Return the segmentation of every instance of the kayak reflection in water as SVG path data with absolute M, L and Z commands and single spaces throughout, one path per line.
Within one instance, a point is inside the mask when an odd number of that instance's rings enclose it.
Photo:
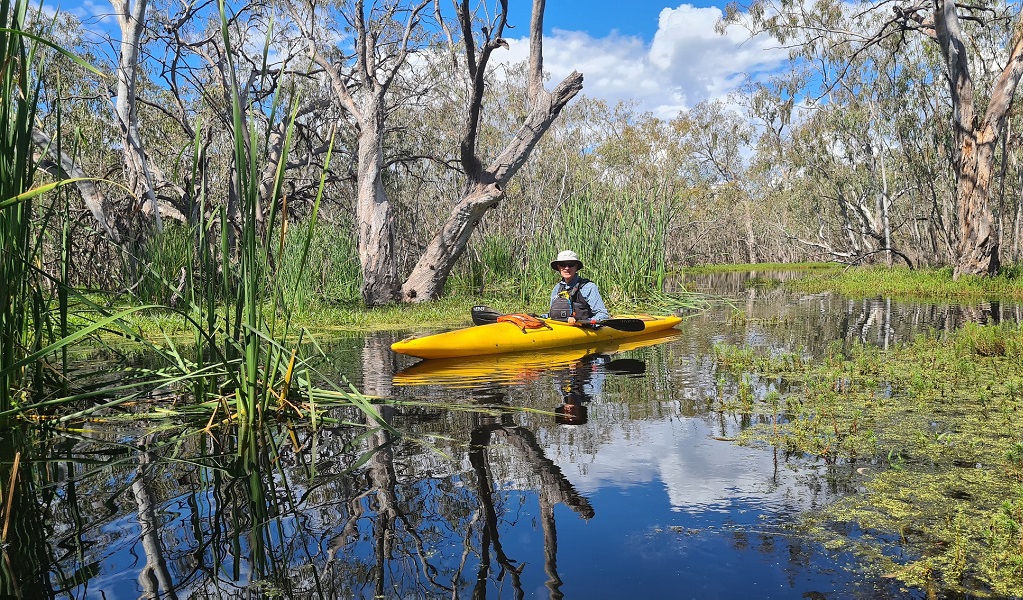
M 586 404 L 602 393 L 606 373 L 638 375 L 645 372 L 645 362 L 637 359 L 625 359 L 611 360 L 610 355 L 598 354 L 572 364 L 556 373 L 556 381 L 562 397 L 562 404 L 554 409 L 556 423 L 562 425 L 582 425 L 588 423 L 588 408 Z

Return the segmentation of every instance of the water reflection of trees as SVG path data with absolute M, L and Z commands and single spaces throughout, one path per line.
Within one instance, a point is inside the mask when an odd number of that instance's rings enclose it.
M 193 435 L 175 440 L 169 433 L 147 439 L 128 431 L 148 424 L 93 423 L 85 433 L 26 440 L 9 431 L 0 448 L 0 482 L 10 482 L 16 452 L 22 451 L 0 577 L 1 593 L 23 598 L 84 597 L 101 589 L 119 589 L 118 597 L 225 596 L 346 597 L 483 596 L 537 577 L 540 560 L 549 596 L 559 598 L 565 585 L 559 572 L 555 505 L 563 504 L 585 520 L 595 512 L 552 459 L 555 451 L 592 454 L 617 433 L 640 433 L 644 421 L 698 418 L 717 425 L 716 433 L 727 438 L 756 423 L 770 423 L 771 415 L 719 411 L 712 345 L 719 340 L 817 352 L 833 342 L 894 344 L 924 327 L 953 329 L 965 320 L 1017 318 L 1016 307 L 993 305 L 975 310 L 812 295 L 770 307 L 775 289 L 758 287 L 748 322 L 728 322 L 720 313 L 697 316 L 684 323 L 685 338 L 643 350 L 646 373 L 642 386 L 609 376 L 606 385 L 614 401 L 592 401 L 589 422 L 583 427 L 554 427 L 551 412 L 562 400 L 552 369 L 534 384 L 458 392 L 458 401 L 479 400 L 493 415 L 405 405 L 379 406 L 379 422 L 354 409 L 331 413 L 337 424 L 314 431 L 274 427 L 252 446 L 261 449 L 247 470 L 239 468 L 230 436 Z M 396 366 L 386 338 L 368 336 L 361 353 L 362 388 L 371 395 L 394 396 L 390 378 Z M 820 464 L 818 472 L 800 479 L 800 493 L 814 498 L 851 491 L 854 464 Z M 544 541 L 539 559 L 512 538 L 523 501 L 538 505 L 535 537 Z M 780 463 L 800 458 L 781 452 L 766 479 L 777 483 Z M 766 377 L 748 382 L 760 394 L 782 383 Z M 547 412 L 514 412 L 511 405 Z M 408 434 L 396 437 L 386 424 Z
M 22 465 L 15 510 L 18 516 L 7 539 L 2 591 L 15 597 L 38 598 L 85 595 L 100 588 L 119 597 L 385 597 L 486 596 L 509 584 L 523 595 L 522 578 L 531 569 L 530 579 L 546 580 L 549 596 L 560 599 L 562 583 L 557 564 L 557 532 L 554 507 L 561 503 L 585 519 L 595 511 L 548 456 L 532 429 L 523 425 L 502 394 L 489 393 L 487 413 L 451 413 L 383 404 L 374 418 L 347 408 L 330 415 L 339 422 L 360 420 L 362 428 L 338 425 L 313 431 L 278 426 L 258 432 L 242 446 L 259 451 L 242 461 L 236 456 L 239 440 L 204 434 L 175 438 L 170 432 L 133 438 L 118 426 L 62 438 L 63 461 L 44 468 L 45 459 Z M 366 393 L 387 395 L 394 358 L 383 343 L 368 341 L 364 354 Z M 519 524 L 519 502 L 535 502 L 543 547 L 508 546 L 501 537 Z M 445 431 L 430 451 L 418 435 Z M 397 437 L 391 425 L 411 435 Z
M 869 344 L 888 349 L 899 343 L 909 341 L 923 331 L 954 331 L 968 322 L 985 324 L 1006 321 L 1019 322 L 1022 315 L 1020 305 L 994 302 L 984 302 L 971 305 L 919 303 L 880 297 L 857 299 L 846 298 L 832 293 L 794 294 L 783 289 L 751 287 L 746 291 L 740 325 L 736 326 L 741 337 L 733 338 L 735 343 L 757 346 L 768 344 L 777 349 L 801 349 L 811 356 L 818 356 L 838 342 L 847 348 L 853 344 Z M 719 318 L 721 312 L 713 311 L 686 322 L 688 327 Z

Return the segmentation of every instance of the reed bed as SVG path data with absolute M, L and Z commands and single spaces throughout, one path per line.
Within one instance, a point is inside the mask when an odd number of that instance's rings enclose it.
M 639 194 L 622 194 L 608 198 L 589 195 L 574 196 L 549 213 L 546 225 L 519 240 L 502 232 L 478 235 L 451 288 L 464 292 L 517 296 L 520 305 L 540 307 L 546 305 L 551 287 L 558 277 L 550 268 L 550 261 L 560 250 L 571 249 L 577 252 L 585 265 L 582 275 L 598 283 L 605 301 L 612 310 L 672 311 L 703 306 L 707 300 L 685 292 L 673 293 L 665 289 L 669 272 L 668 239 L 677 210 L 673 199 Z
M 540 233 L 529 246 L 526 265 L 526 275 L 549 289 L 548 283 L 552 280 L 549 262 L 561 249 L 574 249 L 586 264 L 584 276 L 598 282 L 607 301 L 625 301 L 662 291 L 666 277 L 666 237 L 672 217 L 671 199 L 651 198 L 636 194 L 624 194 L 613 198 L 602 199 L 587 195 L 571 198 L 561 207 L 552 224 Z
M 42 363 L 25 363 L 23 359 L 46 345 L 48 310 L 48 291 L 51 287 L 36 266 L 40 262 L 41 244 L 40 230 L 34 227 L 37 209 L 35 195 L 32 191 L 36 171 L 32 157 L 32 128 L 39 99 L 39 84 L 31 76 L 38 57 L 38 45 L 21 33 L 25 26 L 27 3 L 19 1 L 2 0 L 0 4 L 0 23 L 6 29 L 0 32 L 0 171 L 0 305 L 0 412 L 12 409 L 28 379 L 39 385 L 43 376 Z M 45 218 L 53 218 L 52 211 L 47 211 Z

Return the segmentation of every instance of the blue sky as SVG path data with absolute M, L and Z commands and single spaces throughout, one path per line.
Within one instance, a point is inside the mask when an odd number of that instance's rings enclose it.
M 545 68 L 557 83 L 574 69 L 584 73 L 584 95 L 606 100 L 611 106 L 620 101 L 634 102 L 638 111 L 669 119 L 702 101 L 724 100 L 743 83 L 745 74 L 761 78 L 775 71 L 784 64 L 787 54 L 769 39 L 750 39 L 739 28 L 733 28 L 725 35 L 716 34 L 713 26 L 721 18 L 723 2 L 713 3 L 703 0 L 686 3 L 668 0 L 548 0 L 546 4 L 544 52 Z M 527 41 L 531 0 L 511 0 L 509 21 L 515 28 L 505 32 L 511 46 L 510 52 L 495 54 L 496 60 L 523 61 L 528 55 Z M 59 5 L 89 22 L 91 27 L 99 26 L 98 16 L 116 31 L 109 0 L 61 0 Z
M 545 33 L 552 33 L 553 29 L 588 32 L 592 36 L 600 38 L 609 36 L 613 31 L 629 36 L 637 36 L 650 40 L 656 31 L 659 13 L 667 6 L 673 6 L 654 0 L 635 0 L 631 2 L 623 2 L 619 0 L 591 0 L 584 2 L 567 2 L 563 0 L 550 0 L 546 3 L 545 20 Z
M 637 102 L 638 109 L 668 119 L 702 101 L 724 99 L 743 83 L 745 74 L 761 78 L 784 65 L 787 55 L 774 41 L 762 38 L 752 39 L 734 27 L 724 36 L 714 33 L 714 25 L 721 17 L 723 3 L 715 4 L 707 2 L 677 3 L 660 0 L 590 0 L 583 2 L 548 0 L 546 6 L 544 51 L 545 67 L 557 82 L 574 69 L 584 73 L 584 94 L 605 99 L 612 104 L 625 100 Z M 516 28 L 511 35 L 520 37 L 512 40 L 512 59 L 524 59 L 527 53 L 528 3 L 519 1 L 521 14 L 515 14 L 515 2 L 511 3 L 511 19 Z

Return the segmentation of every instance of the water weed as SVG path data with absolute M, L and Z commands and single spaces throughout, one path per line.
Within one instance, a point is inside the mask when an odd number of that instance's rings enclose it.
M 715 347 L 719 370 L 745 382 L 752 373 L 776 375 L 795 384 L 779 398 L 769 394 L 758 398 L 753 411 L 774 415 L 780 403 L 786 409 L 778 424 L 751 426 L 740 437 L 741 442 L 774 444 L 793 454 L 864 467 L 859 478 L 867 493 L 843 498 L 812 518 L 826 537 L 827 521 L 854 522 L 865 534 L 857 539 L 828 539 L 828 543 L 867 553 L 875 551 L 892 532 L 913 531 L 902 541 L 913 558 L 898 565 L 887 555 L 877 554 L 878 564 L 913 585 L 925 585 L 928 577 L 940 576 L 953 590 L 1018 595 L 1023 591 L 1023 574 L 1009 549 L 1020 550 L 1020 534 L 1017 528 L 1023 444 L 1016 422 L 1023 407 L 1015 378 L 998 375 L 1019 371 L 1014 347 L 1023 337 L 1017 326 L 970 327 L 944 338 L 927 335 L 887 351 L 864 345 L 851 348 L 848 358 L 837 357 L 796 369 L 741 348 Z M 749 402 L 741 387 L 736 390 L 738 403 L 745 411 Z

